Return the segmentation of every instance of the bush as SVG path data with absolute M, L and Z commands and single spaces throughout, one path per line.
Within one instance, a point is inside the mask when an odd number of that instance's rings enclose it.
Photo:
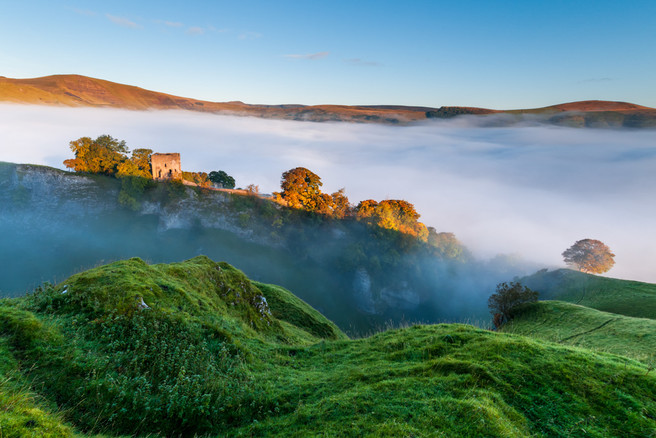
M 516 310 L 519 305 L 532 302 L 536 302 L 538 298 L 538 292 L 534 291 L 527 287 L 522 285 L 518 282 L 514 282 L 508 283 L 504 282 L 497 285 L 496 292 L 489 297 L 488 302 L 488 306 L 493 316 L 493 322 L 496 328 L 498 328 L 513 317 Z

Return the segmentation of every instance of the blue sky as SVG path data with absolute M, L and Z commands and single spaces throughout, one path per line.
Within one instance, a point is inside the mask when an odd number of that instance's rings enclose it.
M 458 105 L 506 109 L 533 107 L 585 99 L 623 100 L 656 108 L 656 1 L 493 1 L 283 1 L 66 1 L 0 1 L 0 76 L 22 78 L 64 73 L 76 73 L 184 96 L 216 101 L 240 100 L 249 103 Z

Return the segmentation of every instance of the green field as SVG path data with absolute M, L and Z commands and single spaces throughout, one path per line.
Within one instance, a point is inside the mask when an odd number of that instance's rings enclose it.
M 656 319 L 656 284 L 638 282 L 602 277 L 565 269 L 560 269 L 553 271 L 542 271 L 519 280 L 524 285 L 540 293 L 539 300 L 553 300 L 564 301 L 599 310 L 632 317 Z
M 461 437 L 484 436 L 515 437 L 585 436 L 590 437 L 648 437 L 656 434 L 656 373 L 643 363 L 629 358 L 456 324 L 421 325 L 379 333 L 367 338 L 351 340 L 323 316 L 281 287 L 252 282 L 229 265 L 200 256 L 185 262 L 151 266 L 138 259 L 117 262 L 77 274 L 57 285 L 45 285 L 26 297 L 0 301 L 0 436 L 136 435 L 141 436 L 318 436 Z
M 652 319 L 630 317 L 601 311 L 570 303 L 555 301 L 542 301 L 525 306 L 519 314 L 501 328 L 503 332 L 523 335 L 567 345 L 571 345 L 626 356 L 656 366 L 656 321 Z

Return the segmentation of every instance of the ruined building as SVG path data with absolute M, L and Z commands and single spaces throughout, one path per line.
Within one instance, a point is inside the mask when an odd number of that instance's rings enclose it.
M 182 174 L 180 162 L 180 153 L 155 153 L 151 155 L 151 162 L 153 179 L 158 180 L 178 180 L 182 179 Z

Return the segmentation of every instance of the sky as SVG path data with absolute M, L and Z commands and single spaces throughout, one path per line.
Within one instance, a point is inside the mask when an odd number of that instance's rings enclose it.
M 299 1 L 280 0 L 198 1 L 102 1 L 0 0 L 0 76 L 23 78 L 60 74 L 80 74 L 182 96 L 206 100 L 272 104 L 390 104 L 427 106 L 458 105 L 504 109 L 540 107 L 558 103 L 592 99 L 626 101 L 656 108 L 656 3 L 652 0 L 502 1 L 488 0 L 438 1 Z

